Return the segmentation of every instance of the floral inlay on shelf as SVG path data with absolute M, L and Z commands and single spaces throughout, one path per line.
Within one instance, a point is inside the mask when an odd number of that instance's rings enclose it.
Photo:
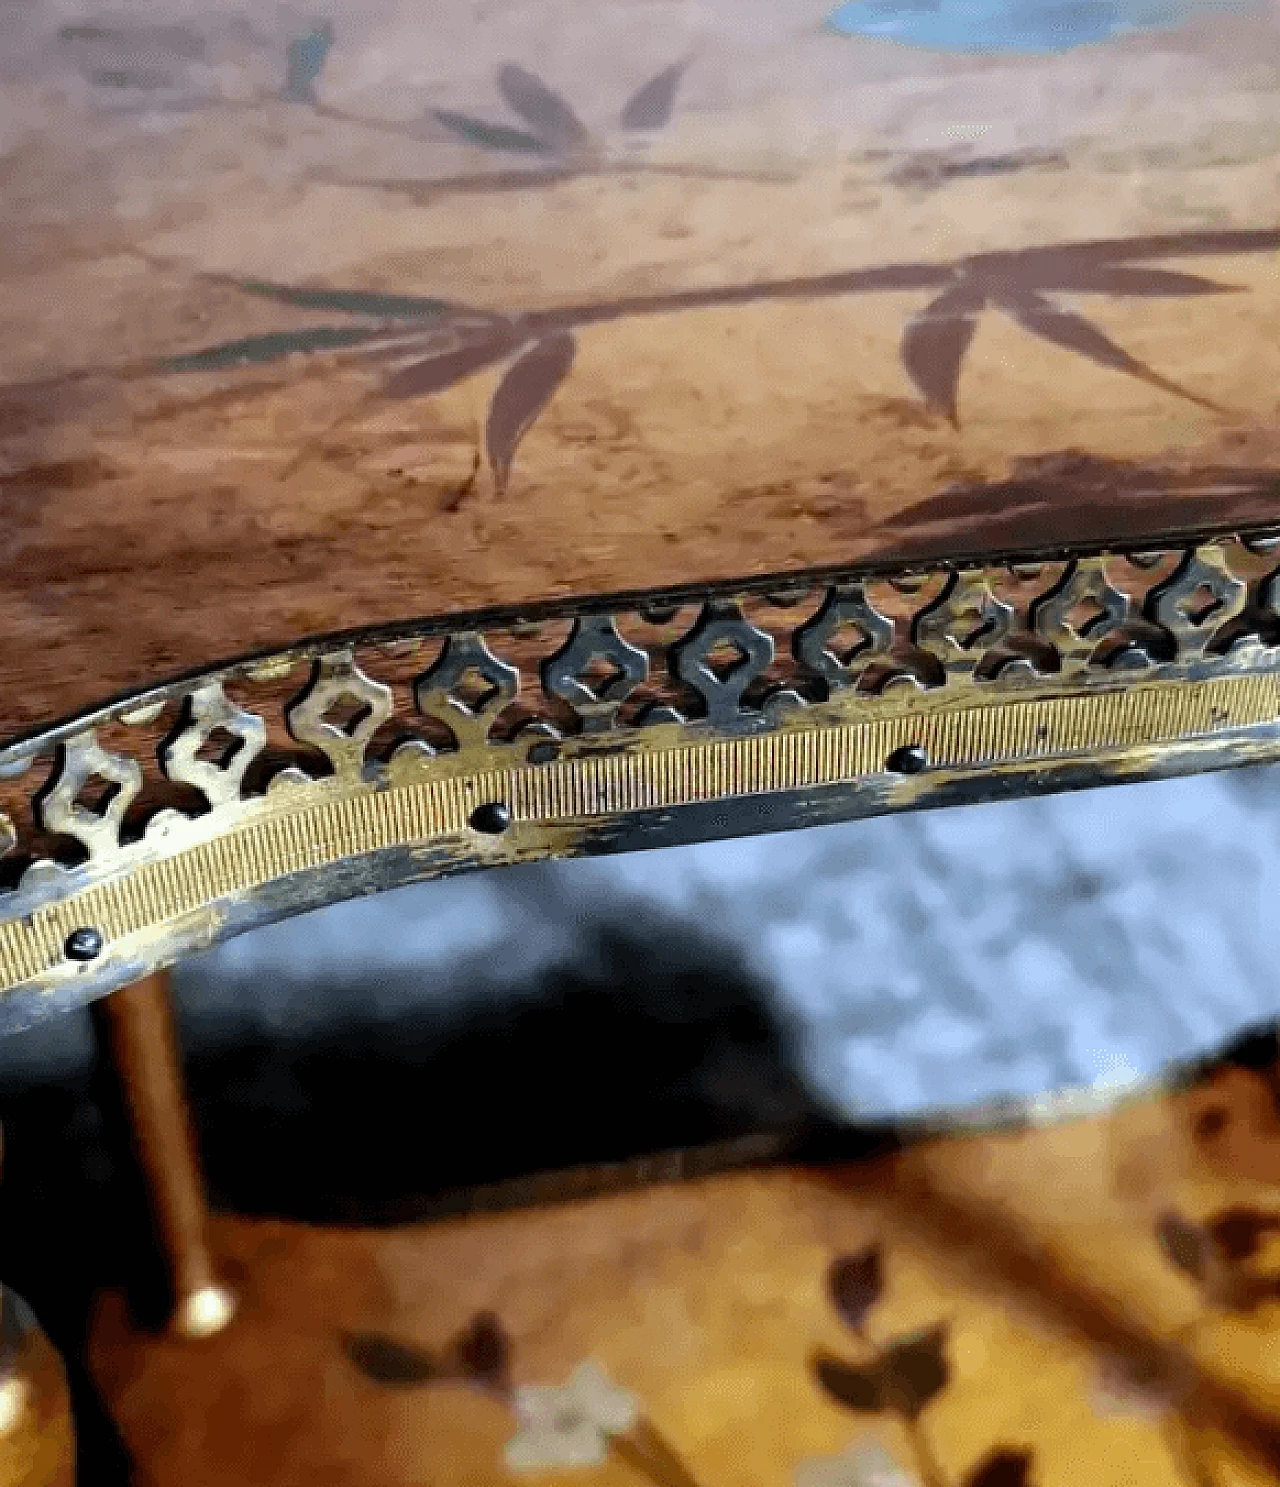
M 600 1364 L 592 1358 L 581 1362 L 562 1385 L 516 1385 L 512 1379 L 512 1343 L 498 1319 L 491 1314 L 478 1314 L 466 1330 L 437 1353 L 373 1333 L 351 1334 L 344 1339 L 345 1354 L 366 1377 L 383 1386 L 401 1388 L 456 1385 L 477 1390 L 510 1412 L 516 1426 L 503 1451 L 506 1466 L 516 1473 L 602 1466 L 610 1457 L 623 1462 L 658 1487 L 700 1487 L 682 1460 L 634 1396 L 613 1382 Z
M 918 1483 L 920 1487 L 953 1487 L 953 1479 L 938 1459 L 923 1420 L 927 1406 L 943 1392 L 952 1377 L 946 1351 L 949 1327 L 945 1322 L 878 1342 L 870 1331 L 869 1319 L 886 1286 L 882 1247 L 874 1244 L 856 1254 L 837 1258 L 829 1268 L 827 1290 L 839 1317 L 860 1345 L 860 1357 L 847 1360 L 819 1350 L 812 1359 L 813 1376 L 829 1398 L 855 1414 L 894 1416 L 900 1423 L 913 1455 L 911 1474 L 893 1463 L 880 1444 L 859 1440 L 844 1455 L 805 1462 L 797 1474 L 797 1487 L 890 1487 L 890 1483 Z M 965 1487 L 1030 1487 L 1033 1453 L 1027 1448 L 1001 1445 L 994 1448 L 959 1479 Z

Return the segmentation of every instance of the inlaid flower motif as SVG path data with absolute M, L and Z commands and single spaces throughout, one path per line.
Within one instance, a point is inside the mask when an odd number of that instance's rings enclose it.
M 857 1442 L 838 1456 L 812 1458 L 801 1462 L 796 1472 L 795 1487 L 920 1487 L 918 1478 L 903 1468 L 878 1441 Z
M 1155 1424 L 1167 1418 L 1174 1410 L 1178 1401 L 1178 1390 L 1131 1360 L 1112 1358 L 1104 1361 L 1095 1369 L 1090 1394 L 1091 1404 L 1096 1413 L 1103 1416 L 1126 1416 Z
M 607 1459 L 611 1439 L 632 1429 L 640 1415 L 637 1400 L 612 1382 L 599 1365 L 589 1360 L 580 1365 L 565 1384 L 558 1386 L 525 1386 L 515 1390 L 514 1405 L 520 1426 L 505 1448 L 506 1465 L 517 1470 L 599 1466 Z

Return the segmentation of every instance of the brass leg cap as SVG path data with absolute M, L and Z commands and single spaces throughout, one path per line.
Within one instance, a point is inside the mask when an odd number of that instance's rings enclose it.
M 17 1375 L 12 1373 L 0 1375 L 0 1438 L 10 1434 L 23 1423 L 28 1410 L 30 1390 L 25 1380 Z
M 206 1338 L 222 1330 L 233 1319 L 237 1306 L 235 1294 L 223 1287 L 211 1285 L 195 1291 L 182 1298 L 174 1313 L 172 1324 L 173 1331 L 180 1336 L 192 1339 Z

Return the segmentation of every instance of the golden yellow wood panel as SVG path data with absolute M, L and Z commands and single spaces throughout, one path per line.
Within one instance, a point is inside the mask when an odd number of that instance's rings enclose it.
M 116 1298 L 107 1298 L 96 1331 L 94 1366 L 149 1483 L 448 1483 L 601 1487 L 756 1487 L 760 1484 L 872 1483 L 879 1449 L 926 1484 L 1205 1484 L 1268 1480 L 1256 1458 L 1280 1465 L 1280 1322 L 1275 1241 L 1280 1201 L 1271 1179 L 1280 1150 L 1274 1107 L 1255 1076 L 1232 1073 L 1183 1095 L 1138 1101 L 1110 1115 L 1009 1134 L 944 1138 L 891 1163 L 857 1169 L 739 1172 L 577 1202 L 370 1233 L 223 1218 L 216 1241 L 244 1302 L 234 1325 L 196 1348 L 132 1333 Z M 1208 1381 L 1196 1397 L 1234 1400 L 1213 1425 L 1189 1402 L 1179 1416 L 1159 1369 L 1184 1348 Z M 1254 1175 L 1229 1173 L 1227 1138 Z
M 6 1320 L 5 1339 L 6 1351 L 0 1371 L 0 1487 L 72 1487 L 74 1476 L 74 1442 L 70 1400 L 62 1361 L 28 1309 L 11 1294 L 5 1297 Z

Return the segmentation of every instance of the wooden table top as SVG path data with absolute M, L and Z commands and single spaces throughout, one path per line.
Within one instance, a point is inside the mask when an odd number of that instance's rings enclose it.
M 326 14 L 176 0 L 82 14 L 48 2 L 10 11 L 0 53 L 0 413 L 0 984 L 87 996 L 266 915 L 456 867 L 758 829 L 1280 755 L 1280 479 L 1279 26 L 1272 2 L 1089 0 L 1065 9 L 1004 0 L 980 15 L 948 1 L 664 0 L 603 10 L 579 0 L 350 1 Z
M 0 737 L 18 733 L 174 673 L 328 632 L 460 609 L 871 560 L 954 560 L 1003 551 L 1141 543 L 1278 521 L 1280 37 L 1273 5 L 1188 5 L 1158 26 L 1134 11 L 1005 27 L 999 6 L 969 34 L 882 0 L 864 14 L 816 0 L 594 7 L 577 0 L 444 0 L 426 13 L 403 0 L 355 0 L 325 19 L 175 0 L 95 11 L 38 2 L 7 16 L 0 81 L 0 473 L 7 516 L 0 534 Z

